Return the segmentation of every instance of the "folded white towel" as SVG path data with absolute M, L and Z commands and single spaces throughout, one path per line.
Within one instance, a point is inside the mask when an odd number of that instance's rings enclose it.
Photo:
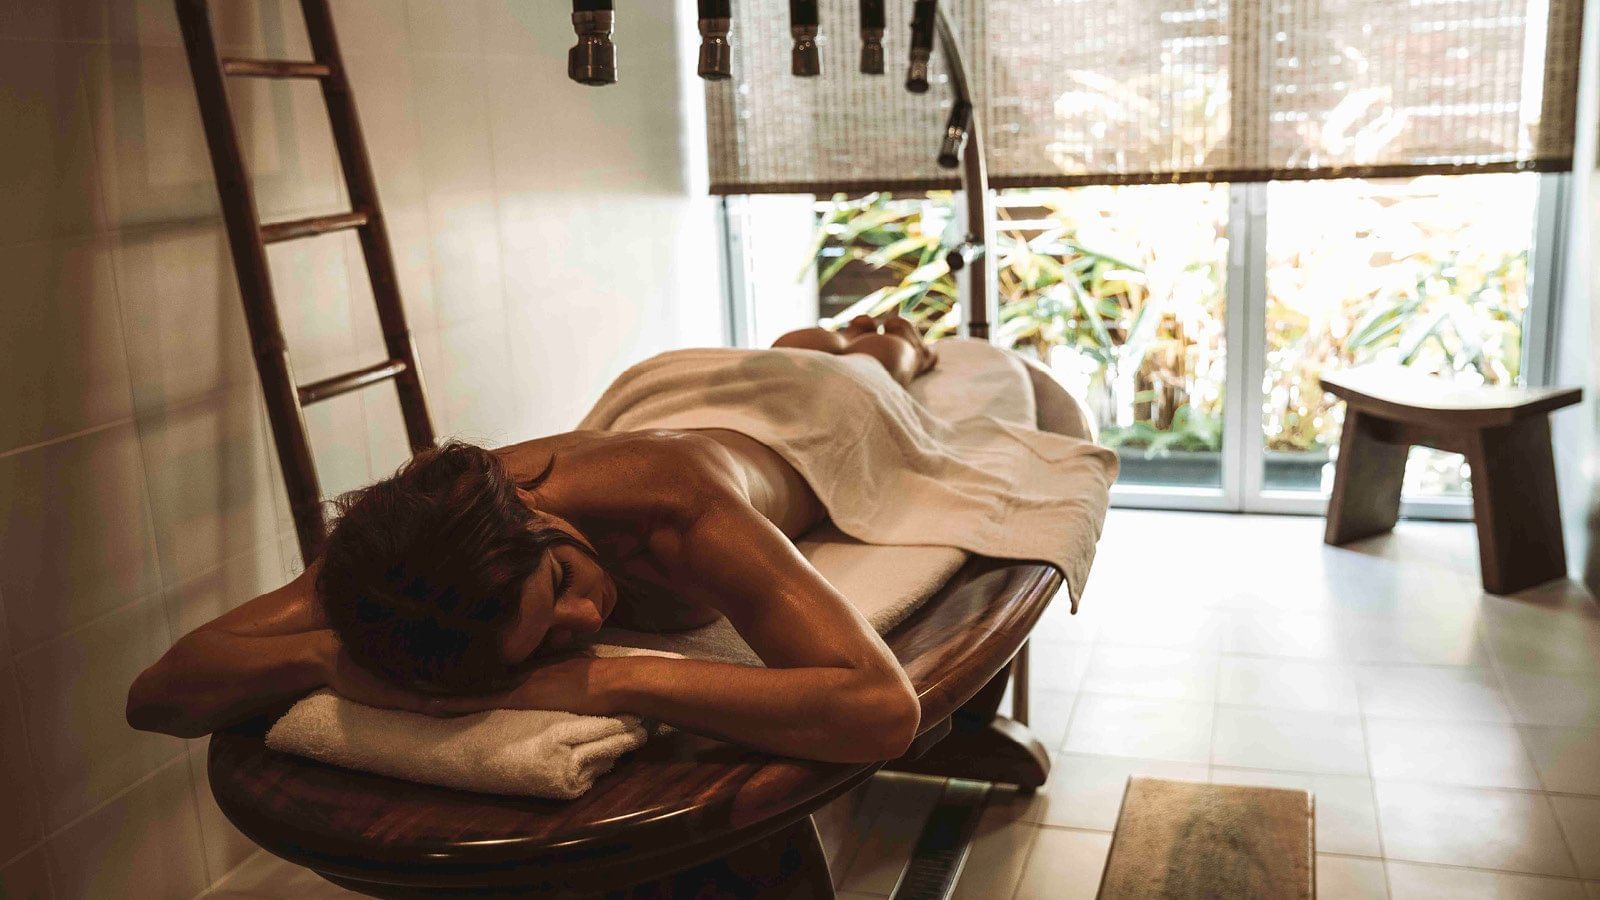
M 341 766 L 421 782 L 479 792 L 570 799 L 581 795 L 624 754 L 642 745 L 648 734 L 636 717 L 592 717 L 552 711 L 496 710 L 450 719 L 373 708 L 345 700 L 327 690 L 304 698 L 268 732 L 267 746 Z

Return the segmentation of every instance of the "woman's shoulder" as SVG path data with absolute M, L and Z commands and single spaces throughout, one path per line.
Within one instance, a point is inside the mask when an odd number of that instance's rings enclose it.
M 560 505 L 593 510 L 631 510 L 646 506 L 664 514 L 693 512 L 687 507 L 718 495 L 729 479 L 722 456 L 727 454 L 720 444 L 697 432 L 663 429 L 620 432 L 580 431 L 530 441 L 498 451 L 517 480 L 538 485 L 535 491 Z

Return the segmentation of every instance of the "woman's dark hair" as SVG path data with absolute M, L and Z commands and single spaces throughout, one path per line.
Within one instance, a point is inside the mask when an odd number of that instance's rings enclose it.
M 498 457 L 484 449 L 459 441 L 418 453 L 392 477 L 338 499 L 338 516 L 324 547 L 315 588 L 333 628 L 352 660 L 364 669 L 402 688 L 436 694 L 482 693 L 509 687 L 520 669 L 503 661 L 502 638 L 518 619 L 521 590 L 553 544 L 572 542 L 563 531 L 534 527 L 534 516 L 515 493 L 518 486 Z

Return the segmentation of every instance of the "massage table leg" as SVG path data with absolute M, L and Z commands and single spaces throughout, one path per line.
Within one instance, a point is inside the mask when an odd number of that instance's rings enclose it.
M 1023 725 L 1029 725 L 1029 644 L 1025 642 L 1013 660 L 1013 670 L 1011 708 L 1011 718 Z

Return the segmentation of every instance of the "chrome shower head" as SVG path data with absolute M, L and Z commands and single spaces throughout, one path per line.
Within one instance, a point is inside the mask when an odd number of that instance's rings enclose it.
M 862 42 L 859 61 L 859 71 L 864 74 L 879 75 L 884 74 L 885 68 L 884 48 L 882 42 L 886 27 L 885 0 L 860 0 L 860 36 Z
M 906 82 L 907 90 L 914 93 L 925 93 L 929 88 L 929 69 L 932 53 L 937 11 L 936 0 L 915 0 L 911 25 L 911 44 Z
M 817 0 L 789 0 L 791 33 L 793 40 L 791 72 L 796 77 L 814 77 L 821 73 L 820 53 L 816 40 L 819 33 L 819 14 Z
M 569 51 L 568 66 L 569 79 L 590 86 L 601 86 L 615 83 L 617 79 L 615 47 L 611 37 L 614 25 L 613 0 L 574 0 L 571 19 L 578 41 Z
M 731 46 L 728 39 L 731 29 L 731 0 L 699 0 L 699 18 L 698 25 L 702 40 L 699 51 L 697 73 L 703 79 L 717 81 L 731 79 Z

